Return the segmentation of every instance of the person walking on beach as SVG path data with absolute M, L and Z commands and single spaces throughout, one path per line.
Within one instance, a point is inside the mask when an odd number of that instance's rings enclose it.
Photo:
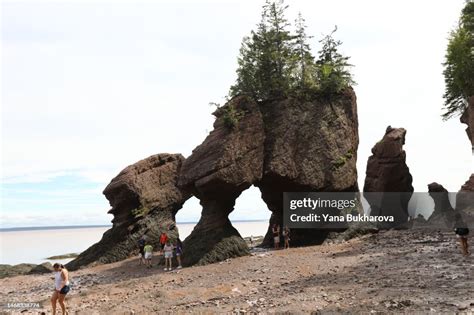
M 55 289 L 53 294 L 51 298 L 52 310 L 52 314 L 55 315 L 56 313 L 56 307 L 58 301 L 59 303 L 63 314 L 68 314 L 66 309 L 65 298 L 70 289 L 69 283 L 69 279 L 68 270 L 61 264 L 55 263 L 53 266 L 54 271 Z
M 284 243 L 284 247 L 285 249 L 289 249 L 290 247 L 289 243 L 290 239 L 290 228 L 289 230 L 288 226 L 285 226 L 283 230 Z
M 461 251 L 464 256 L 468 256 L 469 255 L 468 242 L 469 229 L 463 219 L 460 213 L 456 213 L 455 218 L 455 222 L 454 231 L 460 243 L 461 247 Z
M 148 268 L 152 268 L 152 257 L 153 247 L 151 244 L 147 243 L 148 244 L 144 246 L 144 254 L 145 264 L 147 267 Z
M 165 262 L 165 266 L 164 270 L 167 271 L 169 270 L 170 272 L 172 269 L 172 262 L 174 246 L 172 245 L 170 240 L 167 240 L 167 241 L 163 249 L 164 253 Z M 169 265 L 169 269 L 168 267 Z
M 139 253 L 139 265 L 147 263 L 145 261 L 144 252 L 144 248 L 146 243 L 145 240 L 145 235 L 144 235 L 139 239 L 138 243 Z
M 274 249 L 279 249 L 280 237 L 280 226 L 278 224 L 274 224 L 272 230 L 274 241 Z
M 168 240 L 168 237 L 166 233 L 164 232 L 162 232 L 160 236 L 159 240 L 161 247 L 162 252 L 164 248 L 164 247 L 166 244 Z
M 180 239 L 178 238 L 175 246 L 177 262 L 178 262 L 178 266 L 177 269 L 181 269 L 182 267 L 181 257 L 182 255 L 182 243 Z

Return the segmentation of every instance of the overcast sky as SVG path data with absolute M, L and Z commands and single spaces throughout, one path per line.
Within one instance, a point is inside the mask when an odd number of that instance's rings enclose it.
M 2 137 L 2 227 L 39 225 L 106 224 L 111 220 L 108 203 L 101 193 L 110 180 L 126 166 L 154 154 L 164 152 L 189 155 L 194 147 L 201 143 L 212 128 L 213 118 L 209 102 L 221 102 L 235 79 L 236 60 L 241 40 L 259 21 L 262 1 L 154 1 L 121 3 L 92 1 L 76 2 L 2 2 L 2 65 L 1 69 Z M 405 148 L 416 191 L 426 191 L 428 183 L 435 181 L 456 192 L 474 170 L 470 143 L 458 118 L 444 123 L 440 118 L 444 86 L 442 66 L 449 31 L 456 25 L 464 0 L 435 1 L 421 0 L 379 1 L 373 0 L 291 1 L 287 16 L 292 22 L 300 10 L 305 18 L 315 54 L 319 48 L 318 40 L 338 25 L 336 37 L 344 42 L 343 52 L 351 57 L 358 99 L 360 140 L 358 165 L 359 185 L 363 187 L 366 163 L 371 147 L 382 137 L 387 125 L 408 129 Z M 240 197 L 231 219 L 266 219 L 270 213 L 260 200 L 258 190 L 252 188 Z M 178 221 L 196 221 L 201 209 L 195 199 L 188 202 L 178 216 Z

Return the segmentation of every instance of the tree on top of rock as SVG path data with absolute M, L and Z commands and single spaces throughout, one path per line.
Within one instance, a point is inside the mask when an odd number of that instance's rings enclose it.
M 291 80 L 292 65 L 291 64 L 293 50 L 292 40 L 293 38 L 288 29 L 289 24 L 284 15 L 285 11 L 287 7 L 282 0 L 275 2 L 267 0 L 263 8 L 261 21 L 257 26 L 257 31 L 252 31 L 250 37 L 245 37 L 241 46 L 237 72 L 238 76 L 236 84 L 231 87 L 229 95 L 234 96 L 238 94 L 248 94 L 259 100 L 267 99 L 283 95 L 286 93 Z
M 314 75 L 315 69 L 314 56 L 312 55 L 310 46 L 307 40 L 313 37 L 306 34 L 306 28 L 305 21 L 300 12 L 295 22 L 296 26 L 295 47 L 295 57 L 296 67 L 294 75 L 296 83 L 296 88 L 302 91 L 314 88 L 316 83 Z
M 320 42 L 322 45 L 316 65 L 316 77 L 319 84 L 320 92 L 325 96 L 329 97 L 341 92 L 344 89 L 354 84 L 351 73 L 349 72 L 348 68 L 352 66 L 348 61 L 349 57 L 344 56 L 339 52 L 338 48 L 343 42 L 334 39 L 333 35 L 337 30 L 337 26 L 333 32 L 323 38 Z
M 238 60 L 237 79 L 235 84 L 230 89 L 229 96 L 231 97 L 241 94 L 251 95 L 255 100 L 260 101 L 289 96 L 303 97 L 317 93 L 326 96 L 333 96 L 354 83 L 348 69 L 348 58 L 341 55 L 337 49 L 342 43 L 333 39 L 332 34 L 327 36 L 321 41 L 323 45 L 318 62 L 315 63 L 308 40 L 312 37 L 307 35 L 305 21 L 300 13 L 296 21 L 296 31 L 293 35 L 288 29 L 290 25 L 285 16 L 285 10 L 289 7 L 281 0 L 267 0 L 262 10 L 261 21 L 257 26 L 257 30 L 251 32 L 250 36 L 243 39 Z
M 458 27 L 450 34 L 445 60 L 443 64 L 445 68 L 443 72 L 445 79 L 445 85 L 446 85 L 444 97 L 445 101 L 444 108 L 445 111 L 442 116 L 444 120 L 454 117 L 463 113 L 467 106 L 468 98 L 474 95 L 474 1 L 468 0 L 462 11 Z

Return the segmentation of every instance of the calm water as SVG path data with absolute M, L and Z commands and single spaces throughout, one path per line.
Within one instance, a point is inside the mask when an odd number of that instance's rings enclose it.
M 53 262 L 44 258 L 48 257 L 70 253 L 78 253 L 84 250 L 101 239 L 103 233 L 111 227 L 67 227 L 69 228 L 55 229 L 25 230 L 13 231 L 0 231 L 0 264 L 39 263 L 48 261 Z M 268 225 L 268 221 L 241 221 L 232 223 L 243 237 L 250 236 L 265 235 Z M 177 223 L 179 230 L 181 239 L 185 239 L 192 231 L 195 225 L 194 223 Z M 57 260 L 57 262 L 66 263 L 71 259 L 65 260 Z

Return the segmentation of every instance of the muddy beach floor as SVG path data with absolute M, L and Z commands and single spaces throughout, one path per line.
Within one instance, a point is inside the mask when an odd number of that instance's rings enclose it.
M 337 244 L 329 244 L 284 250 L 255 252 L 250 256 L 237 258 L 210 265 L 187 268 L 166 272 L 155 264 L 151 270 L 139 265 L 136 257 L 121 262 L 87 268 L 71 272 L 72 289 L 66 298 L 70 314 L 146 314 L 159 312 L 196 313 L 245 313 L 304 312 L 415 313 L 474 313 L 474 255 L 462 257 L 454 235 L 448 232 L 420 230 L 385 231 Z M 6 313 L 38 314 L 42 312 L 51 313 L 49 301 L 53 285 L 52 274 L 18 276 L 0 280 L 0 301 L 3 305 L 14 302 L 39 302 L 44 306 L 40 309 L 0 310 Z

